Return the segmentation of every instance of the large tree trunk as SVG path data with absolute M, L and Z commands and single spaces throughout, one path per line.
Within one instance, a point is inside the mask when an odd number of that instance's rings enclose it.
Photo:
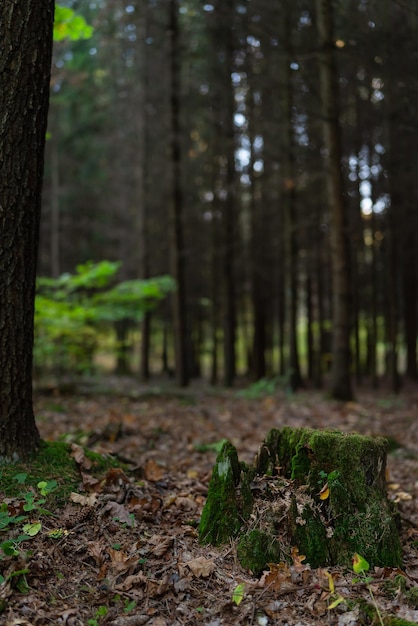
M 349 253 L 346 211 L 344 199 L 344 188 L 341 159 L 342 153 L 340 134 L 337 73 L 334 59 L 335 49 L 333 34 L 332 9 L 332 0 L 317 0 L 316 4 L 320 51 L 320 88 L 322 100 L 323 128 L 325 155 L 325 169 L 327 191 L 331 223 L 330 239 L 331 243 L 332 280 L 333 296 L 333 341 L 331 383 L 331 394 L 335 399 L 348 400 L 352 398 L 350 371 L 350 300 Z
M 40 440 L 34 417 L 32 401 L 32 361 L 35 287 L 45 140 L 48 110 L 54 9 L 54 0 L 27 0 L 17 3 L 13 0 L 3 0 L 0 10 L 0 142 L 0 335 L 0 461 L 4 462 L 28 457 L 36 451 Z

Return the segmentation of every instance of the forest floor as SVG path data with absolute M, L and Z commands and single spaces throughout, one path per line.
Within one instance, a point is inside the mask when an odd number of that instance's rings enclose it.
M 35 404 L 38 427 L 44 440 L 63 439 L 74 444 L 74 456 L 81 469 L 78 494 L 53 513 L 59 517 L 41 515 L 42 529 L 20 547 L 19 558 L 3 556 L 0 566 L 4 579 L 0 586 L 0 626 L 113 626 L 260 625 L 317 626 L 322 625 L 349 626 L 379 624 L 378 619 L 369 612 L 371 588 L 385 624 L 418 624 L 418 388 L 406 390 L 396 397 L 383 392 L 357 391 L 355 402 L 339 403 L 325 399 L 324 393 L 306 391 L 289 396 L 280 391 L 251 398 L 251 392 L 215 391 L 198 387 L 182 392 L 173 388 L 141 388 L 128 381 L 106 381 L 106 388 L 78 389 L 76 393 L 36 393 Z M 402 524 L 403 568 L 374 568 L 369 586 L 355 581 L 353 571 L 339 567 L 315 570 L 296 559 L 280 577 L 270 571 L 257 578 L 240 566 L 233 541 L 221 548 L 200 545 L 196 529 L 205 500 L 216 451 L 210 445 L 227 438 L 236 446 L 241 460 L 251 463 L 259 446 L 270 429 L 284 425 L 337 429 L 390 437 L 400 445 L 388 457 L 388 496 L 398 503 Z M 86 445 L 101 453 L 111 453 L 131 462 L 125 471 L 109 470 L 100 482 L 91 477 L 89 465 L 77 445 Z M 345 599 L 333 609 L 327 608 L 338 596 Z M 232 598 L 238 586 L 242 596 Z

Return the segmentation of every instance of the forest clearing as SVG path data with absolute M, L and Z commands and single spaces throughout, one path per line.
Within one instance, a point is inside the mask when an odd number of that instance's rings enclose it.
M 269 428 L 285 425 L 335 429 L 389 437 L 391 442 L 387 475 L 389 499 L 396 501 L 402 521 L 403 568 L 377 568 L 369 572 L 372 591 L 385 625 L 418 624 L 418 433 L 416 427 L 418 394 L 412 389 L 397 397 L 380 392 L 358 391 L 356 401 L 344 403 L 328 400 L 319 392 L 256 394 L 253 386 L 241 391 L 214 391 L 195 386 L 185 391 L 173 386 L 147 388 L 114 379 L 93 393 L 61 394 L 36 394 L 34 403 L 42 439 L 72 443 L 79 474 L 78 497 L 48 508 L 48 495 L 44 506 L 54 515 L 30 514 L 31 523 L 38 517 L 43 527 L 19 546 L 19 556 L 3 556 L 0 624 L 42 626 L 131 625 L 167 626 L 201 624 L 208 626 L 243 624 L 304 626 L 315 625 L 366 625 L 379 624 L 367 584 L 361 583 L 351 569 L 339 567 L 313 569 L 299 557 L 255 577 L 239 565 L 234 540 L 219 548 L 199 545 L 197 530 L 219 441 L 229 439 L 236 447 L 241 458 L 250 463 Z M 129 462 L 123 470 L 109 469 L 97 481 L 79 445 Z M 19 497 L 1 500 L 18 509 Z M 11 535 L 7 527 L 0 538 L 4 541 Z M 17 523 L 11 534 L 18 535 Z M 335 608 L 327 608 L 338 598 Z M 22 494 L 29 489 L 22 483 Z
M 418 199 L 416 181 L 418 19 L 413 3 L 394 0 L 315 1 L 177 0 L 61 0 L 2 0 L 0 7 L 0 441 L 0 626 L 228 626 L 233 624 L 300 626 L 406 626 L 418 623 L 418 389 Z M 241 517 L 222 516 L 233 531 L 227 541 L 205 545 L 202 531 L 217 480 L 230 488 L 220 495 L 242 500 Z M 299 429 L 296 449 L 281 458 L 268 443 L 287 427 Z M 292 540 L 275 552 L 260 520 Z M 356 507 L 374 533 L 357 548 L 363 527 L 351 513 Z M 334 441 L 357 441 L 340 456 L 324 428 L 333 431 Z M 310 505 L 322 530 L 321 544 L 306 512 Z M 34 382 L 50 377 L 67 383 L 34 388 Z M 346 532 L 343 558 L 333 559 L 342 531 Z M 243 545 L 264 559 L 243 561 Z M 308 428 L 328 442 L 319 452 Z M 293 511 L 297 533 L 285 535 Z M 316 550 L 302 548 L 303 533 Z

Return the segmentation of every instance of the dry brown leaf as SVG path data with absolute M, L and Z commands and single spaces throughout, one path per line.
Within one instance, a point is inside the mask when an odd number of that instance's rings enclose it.
M 130 527 L 134 527 L 135 523 L 135 520 L 132 514 L 129 513 L 125 506 L 114 501 L 110 501 L 102 508 L 103 513 L 108 513 L 117 521 Z
M 99 566 L 103 563 L 104 557 L 104 544 L 98 541 L 96 542 L 89 542 L 87 545 L 87 551 L 89 555 L 93 557 L 95 561 L 97 566 Z
M 94 491 L 96 486 L 97 487 L 100 483 L 100 481 L 96 478 L 95 477 L 90 475 L 83 472 L 81 472 L 82 479 L 83 489 L 87 491 Z
M 134 587 L 138 587 L 138 585 L 142 584 L 147 583 L 147 577 L 143 572 L 139 572 L 138 574 L 126 576 L 123 581 L 115 586 L 115 590 L 120 591 L 128 591 Z
M 210 575 L 214 570 L 216 566 L 213 559 L 207 559 L 202 556 L 190 560 L 185 563 L 192 572 L 197 578 L 202 577 L 206 577 Z
M 148 460 L 145 465 L 144 472 L 146 480 L 152 482 L 156 482 L 162 478 L 165 473 L 165 470 L 153 460 Z
M 85 470 L 90 470 L 92 466 L 92 461 L 85 456 L 85 453 L 83 448 L 77 444 L 73 443 L 72 442 L 71 447 L 72 452 L 70 456 Z
M 197 505 L 193 498 L 188 496 L 187 497 L 179 496 L 178 496 L 175 501 L 176 505 L 181 509 L 185 511 L 194 511 L 197 507 Z
M 147 596 L 151 598 L 163 595 L 168 590 L 169 586 L 169 578 L 166 574 L 162 580 L 158 581 L 149 579 L 147 580 L 146 589 Z
M 106 485 L 120 485 L 123 483 L 127 484 L 131 482 L 127 475 L 126 475 L 122 469 L 118 468 L 112 468 L 107 471 L 105 476 L 104 481 Z
M 168 536 L 168 537 L 161 535 L 155 535 L 148 541 L 154 546 L 151 550 L 151 553 L 158 557 L 164 555 L 171 546 L 173 542 L 173 537 Z
M 304 556 L 299 554 L 299 549 L 295 546 L 293 546 L 291 550 L 291 555 L 293 562 L 294 569 L 298 572 L 301 572 L 303 571 L 308 567 L 302 563 L 306 558 L 305 554 Z
M 88 496 L 85 496 L 81 494 L 75 493 L 77 492 L 72 492 L 70 495 L 70 500 L 75 503 L 81 504 L 83 506 L 93 506 L 95 505 L 97 501 L 97 497 L 98 497 L 96 493 L 93 493 Z
M 259 586 L 265 586 L 274 591 L 279 591 L 282 587 L 285 582 L 289 582 L 291 577 L 291 573 L 289 568 L 287 564 L 283 562 L 277 563 L 279 564 L 271 563 L 268 564 L 269 568 L 269 572 L 264 572 L 259 582 Z

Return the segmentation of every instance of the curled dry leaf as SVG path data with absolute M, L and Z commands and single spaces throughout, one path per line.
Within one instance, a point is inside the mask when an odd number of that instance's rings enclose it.
M 82 468 L 86 470 L 90 470 L 92 466 L 92 461 L 85 456 L 85 453 L 83 448 L 77 444 L 73 443 L 71 445 L 71 456 Z
M 165 470 L 153 460 L 148 460 L 145 465 L 144 472 L 146 480 L 152 482 L 156 482 L 162 478 L 165 473 Z
M 85 496 L 81 494 L 75 493 L 77 492 L 72 492 L 70 495 L 70 500 L 75 503 L 81 504 L 82 506 L 86 506 L 90 507 L 96 504 L 97 500 L 97 494 L 95 493 L 90 494 L 89 496 Z
M 104 513 L 109 513 L 112 518 L 116 519 L 119 523 L 125 524 L 129 527 L 135 527 L 135 520 L 133 516 L 125 507 L 125 506 L 114 501 L 108 501 L 101 511 Z
M 294 568 L 298 573 L 304 570 L 308 567 L 302 563 L 306 558 L 306 556 L 304 555 L 300 555 L 297 547 L 293 546 L 291 550 L 291 555 L 293 562 L 293 566 Z
M 194 511 L 197 507 L 197 505 L 193 498 L 188 496 L 186 497 L 182 496 L 178 496 L 175 501 L 177 506 L 181 509 L 185 511 Z
M 105 554 L 104 553 L 104 544 L 101 542 L 89 542 L 87 546 L 87 550 L 90 556 L 92 556 L 95 561 L 97 566 L 100 566 L 103 562 Z
M 151 553 L 158 557 L 164 555 L 171 546 L 173 542 L 173 537 L 166 537 L 162 535 L 154 535 L 149 541 L 154 547 L 151 549 Z
M 319 493 L 319 497 L 321 500 L 325 500 L 329 498 L 330 493 L 328 483 L 326 483 L 322 488 Z
M 149 579 L 147 580 L 146 589 L 147 596 L 151 598 L 159 596 L 165 594 L 169 587 L 169 578 L 166 574 L 160 581 Z
M 289 568 L 287 564 L 283 562 L 277 564 L 273 563 L 268 563 L 269 571 L 264 572 L 259 582 L 259 586 L 263 587 L 267 587 L 273 591 L 279 591 L 282 587 L 285 582 L 289 582 L 291 578 L 291 573 Z
M 128 591 L 135 587 L 136 587 L 147 582 L 147 577 L 142 571 L 134 575 L 130 575 L 123 579 L 123 581 L 115 586 L 115 590 L 120 591 Z
M 214 570 L 216 566 L 213 559 L 206 559 L 204 556 L 189 560 L 186 564 L 188 567 L 197 578 L 202 577 L 206 577 L 210 575 Z

